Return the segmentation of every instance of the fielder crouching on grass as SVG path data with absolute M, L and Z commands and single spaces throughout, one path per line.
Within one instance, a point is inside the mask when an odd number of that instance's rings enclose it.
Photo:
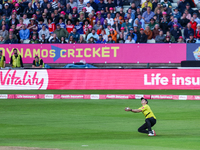
M 129 107 L 125 108 L 125 111 L 130 111 L 136 113 L 142 112 L 146 118 L 145 121 L 145 122 L 142 126 L 138 128 L 138 132 L 145 133 L 149 135 L 147 136 L 156 136 L 156 135 L 155 131 L 150 128 L 153 127 L 156 123 L 156 118 L 149 106 L 148 104 L 148 100 L 143 98 L 141 98 L 141 103 L 143 106 L 137 109 L 130 109 Z

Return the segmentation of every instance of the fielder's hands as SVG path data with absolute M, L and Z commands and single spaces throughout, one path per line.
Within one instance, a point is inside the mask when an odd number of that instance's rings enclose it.
M 127 107 L 123 110 L 128 111 L 132 110 L 128 107 Z

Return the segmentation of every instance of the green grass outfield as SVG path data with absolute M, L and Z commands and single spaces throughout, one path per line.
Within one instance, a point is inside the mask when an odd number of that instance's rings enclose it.
M 144 150 L 200 150 L 200 130 L 199 126 L 200 122 L 200 101 L 186 101 L 164 100 L 149 100 L 149 104 L 157 118 L 157 123 L 154 128 L 158 136 L 154 137 L 149 137 L 146 135 L 137 132 L 137 128 L 144 123 L 145 118 L 141 112 L 137 114 L 124 111 L 124 107 L 128 106 L 132 108 L 136 108 L 141 107 L 140 100 L 68 100 L 40 100 L 36 99 L 34 100 L 19 99 L 15 100 L 0 100 L 0 146 L 22 146 L 29 147 L 56 148 L 69 150 Z M 94 91 L 89 91 L 81 90 L 77 91 L 71 90 L 65 91 L 63 90 L 59 91 L 55 90 L 49 91 L 37 91 L 31 90 L 29 91 L 0 91 L 1 94 L 75 94 L 169 94 L 200 95 L 199 90 L 155 90 L 113 91 L 115 90 L 107 91 L 102 90 Z

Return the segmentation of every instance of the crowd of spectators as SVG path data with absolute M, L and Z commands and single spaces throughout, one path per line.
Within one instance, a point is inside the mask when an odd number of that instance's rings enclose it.
M 31 44 L 38 43 L 119 43 L 147 43 L 148 40 L 154 39 L 156 43 L 200 43 L 200 10 L 195 11 L 191 8 L 196 6 L 192 0 L 182 0 L 178 2 L 178 7 L 172 10 L 171 0 L 153 0 L 155 1 L 147 0 L 134 0 L 130 1 L 118 0 L 94 0 L 31 0 L 33 1 L 25 0 L 19 0 L 21 1 L 14 0 L 10 1 L 6 0 L 0 0 L 0 12 L 1 16 L 0 25 L 0 44 L 31 43 Z M 128 4 L 130 5 L 126 12 L 123 8 L 123 6 Z

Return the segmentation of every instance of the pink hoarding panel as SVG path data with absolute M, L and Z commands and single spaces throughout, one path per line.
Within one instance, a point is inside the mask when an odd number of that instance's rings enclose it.
M 61 70 L 47 70 L 49 78 L 48 86 L 47 89 L 200 89 L 200 70 L 190 69 L 191 70 L 183 69 L 125 69 L 73 69 Z M 143 95 L 139 95 L 135 94 L 136 99 L 143 97 Z
M 38 99 L 38 95 L 36 94 L 15 94 L 15 99 Z
M 62 94 L 61 97 L 61 99 L 83 99 L 84 97 L 84 95 L 68 95 Z
M 186 60 L 186 44 L 52 44 L 34 44 L 34 46 L 31 44 L 3 44 L 0 48 L 3 52 L 6 57 L 6 62 L 9 63 L 13 48 L 18 48 L 19 52 L 22 57 L 24 63 L 32 63 L 36 55 L 43 59 L 44 63 L 68 63 L 79 62 L 80 60 L 84 60 L 88 63 L 135 63 L 170 63 L 168 62 L 175 63 L 179 63 L 183 60 Z

